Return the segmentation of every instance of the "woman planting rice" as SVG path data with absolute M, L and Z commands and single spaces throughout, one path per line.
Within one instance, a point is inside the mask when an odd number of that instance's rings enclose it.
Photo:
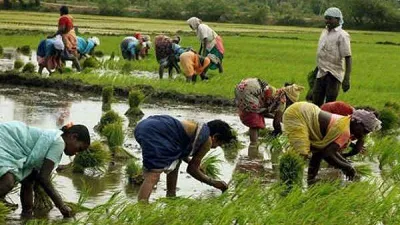
M 39 44 L 37 50 L 37 59 L 39 67 L 39 71 L 38 69 L 39 74 L 42 74 L 43 68 L 46 68 L 49 73 L 50 74 L 51 74 L 53 69 L 58 69 L 62 73 L 61 53 L 64 49 L 64 45 L 62 39 L 60 35 L 57 35 L 55 38 L 42 40 Z
M 216 60 L 210 65 L 210 69 L 214 70 L 218 68 L 220 73 L 224 72 L 223 71 L 222 61 L 224 56 L 224 51 L 223 41 L 221 37 L 213 30 L 207 25 L 202 23 L 200 19 L 196 17 L 192 17 L 186 21 L 192 30 L 194 30 L 200 42 L 200 48 L 199 53 L 204 57 L 210 55 L 214 55 L 211 57 L 215 57 Z
M 204 57 L 192 51 L 188 51 L 183 53 L 182 53 L 179 58 L 180 59 L 180 63 L 185 76 L 186 76 L 186 81 L 188 82 L 192 81 L 194 84 L 196 81 L 199 74 L 202 80 L 207 80 L 208 78 L 206 74 L 211 64 L 214 60 L 214 59 L 208 56 Z
M 28 216 L 32 214 L 33 202 L 33 187 L 35 182 L 38 182 L 52 200 L 56 206 L 65 217 L 69 217 L 73 215 L 72 211 L 63 201 L 60 195 L 51 183 L 51 171 L 56 168 L 61 159 L 63 151 L 68 156 L 74 155 L 87 149 L 90 144 L 90 138 L 88 130 L 84 125 L 74 125 L 64 126 L 61 130 L 47 130 L 29 126 L 20 122 L 14 121 L 12 122 L 0 123 L 0 201 L 5 202 L 4 198 L 13 188 L 16 182 L 21 182 L 21 194 L 22 214 Z
M 311 153 L 311 158 L 309 162 L 308 175 L 307 179 L 309 184 L 315 183 L 321 161 L 323 159 L 331 165 L 342 170 L 350 180 L 354 177 L 356 172 L 349 162 L 339 154 L 342 149 L 346 148 L 351 139 L 351 135 L 358 139 L 362 139 L 369 133 L 379 130 L 381 122 L 376 117 L 374 113 L 364 110 L 355 110 L 351 116 L 342 116 L 326 112 L 322 110 L 317 106 L 313 104 L 305 102 L 298 102 L 287 108 L 283 116 L 284 131 L 287 135 L 291 146 L 295 151 L 302 155 L 307 156 Z
M 252 156 L 252 153 L 257 153 L 258 147 L 258 130 L 265 128 L 265 121 L 264 117 L 272 117 L 274 130 L 273 134 L 277 135 L 277 134 L 281 133 L 281 127 L 280 123 L 282 120 L 282 116 L 285 108 L 298 100 L 300 92 L 304 89 L 303 87 L 295 84 L 284 87 L 280 89 L 277 89 L 269 85 L 265 82 L 257 78 L 248 78 L 241 81 L 235 88 L 235 102 L 238 108 L 239 116 L 243 124 L 249 127 L 250 139 L 249 152 L 249 156 Z
M 120 45 L 122 55 L 124 59 L 131 60 L 139 60 L 139 54 L 141 49 L 141 45 L 138 39 L 132 36 L 129 36 L 124 38 Z
M 77 50 L 80 56 L 80 58 L 84 56 L 87 57 L 87 55 L 92 53 L 96 47 L 100 45 L 100 41 L 98 37 L 91 37 L 86 40 L 82 37 L 77 36 Z
M 159 181 L 160 175 L 163 172 L 167 173 L 167 197 L 176 196 L 176 187 L 179 167 L 182 160 L 188 163 L 187 172 L 195 178 L 200 181 L 223 191 L 227 190 L 227 184 L 222 181 L 212 179 L 204 174 L 199 168 L 202 159 L 211 148 L 215 148 L 236 139 L 235 138 L 229 125 L 221 120 L 215 120 L 211 121 L 206 124 L 202 124 L 186 120 L 180 121 L 170 116 L 164 115 L 152 116 L 140 122 L 134 131 L 135 137 L 142 149 L 144 173 L 144 181 L 139 190 L 138 199 L 147 202 L 155 184 Z

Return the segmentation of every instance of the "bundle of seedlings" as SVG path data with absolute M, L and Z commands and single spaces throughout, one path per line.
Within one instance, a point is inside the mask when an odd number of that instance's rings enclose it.
M 95 57 L 99 57 L 100 58 L 104 57 L 104 55 L 103 51 L 97 50 L 98 51 L 94 51 L 94 53 L 93 53 Z
M 312 101 L 312 92 L 315 80 L 316 80 L 316 78 L 318 71 L 318 67 L 315 68 L 315 69 L 309 72 L 307 76 L 307 80 L 309 88 L 308 92 L 307 90 L 306 99 L 308 101 Z
M 356 171 L 357 176 L 360 177 L 368 177 L 372 175 L 372 171 L 371 167 L 367 164 L 358 164 L 354 166 L 354 167 Z
M 22 72 L 27 73 L 34 73 L 36 68 L 34 64 L 30 62 L 26 63 L 28 64 L 25 64 L 22 70 Z
M 133 63 L 129 61 L 126 61 L 123 65 L 121 69 L 121 73 L 126 74 L 130 74 L 135 68 Z
M 110 110 L 108 111 L 102 115 L 102 116 L 99 123 L 94 127 L 95 130 L 101 134 L 102 132 L 104 127 L 109 124 L 116 123 L 122 123 L 123 120 L 121 116 L 116 112 L 112 110 Z
M 107 86 L 102 89 L 102 110 L 105 111 L 111 110 L 111 103 L 113 102 L 114 96 L 114 88 L 111 86 Z
M 130 90 L 128 98 L 129 108 L 125 113 L 126 116 L 129 117 L 140 117 L 139 120 L 144 114 L 139 107 L 139 106 L 144 99 L 144 94 L 139 90 Z
M 85 212 L 87 212 L 91 210 L 93 210 L 89 208 L 82 205 L 88 200 L 90 189 L 84 181 L 83 182 L 83 186 L 80 193 L 79 198 L 77 203 L 71 202 L 65 202 L 65 204 L 71 208 L 74 213 Z
M 214 155 L 208 154 L 202 160 L 200 166 L 200 170 L 202 170 L 207 176 L 211 178 L 216 179 L 221 175 L 220 165 L 223 161 L 218 158 L 218 155 Z
M 391 131 L 398 129 L 400 124 L 400 120 L 399 111 L 396 111 L 396 109 L 391 107 L 384 107 L 379 113 L 379 119 L 380 119 L 382 123 L 381 126 L 382 126 L 381 131 L 382 133 L 386 134 Z
M 281 155 L 281 157 L 279 161 L 279 174 L 280 182 L 286 186 L 284 195 L 291 191 L 291 189 L 295 186 L 301 186 L 302 184 L 303 176 L 304 164 L 303 160 L 298 154 L 293 151 L 287 151 Z
M 108 145 L 112 153 L 113 158 L 116 159 L 129 159 L 133 157 L 133 156 L 126 151 L 122 146 L 124 142 L 125 136 L 122 123 L 120 122 L 115 122 L 117 123 L 112 123 L 105 126 L 102 131 L 101 134 L 105 137 L 106 137 Z
M 30 56 L 31 52 L 31 49 L 29 45 L 25 45 L 23 46 L 22 46 L 18 48 L 17 47 L 17 51 L 23 54 L 23 55 Z
M 14 61 L 14 69 L 17 70 L 21 69 L 24 65 L 24 62 L 22 60 L 18 59 Z
M 53 204 L 50 198 L 43 189 L 38 182 L 35 182 L 34 187 L 33 185 L 34 197 L 34 201 L 33 210 L 36 211 L 44 212 L 48 212 L 53 208 Z
M 6 224 L 6 218 L 9 212 L 10 211 L 8 207 L 6 207 L 1 201 L 0 204 L 0 224 Z
M 138 185 L 142 184 L 144 180 L 143 173 L 143 169 L 140 163 L 135 159 L 130 159 L 127 164 L 125 171 L 128 177 L 129 183 L 136 185 Z
M 73 161 L 73 172 L 76 173 L 83 173 L 86 168 L 92 168 L 96 170 L 102 170 L 105 166 L 110 160 L 111 157 L 110 152 L 107 148 L 102 142 L 98 141 L 93 141 L 87 150 L 79 153 L 76 155 Z
M 94 57 L 91 57 L 87 58 L 83 61 L 82 68 L 86 69 L 87 68 L 94 68 L 96 69 L 101 67 L 101 62 L 100 62 Z

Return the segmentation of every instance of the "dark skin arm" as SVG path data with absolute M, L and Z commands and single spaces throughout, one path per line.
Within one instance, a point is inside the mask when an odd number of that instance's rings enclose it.
M 50 179 L 52 170 L 54 169 L 54 162 L 48 159 L 45 159 L 41 169 L 40 172 L 36 178 L 36 180 L 42 187 L 49 197 L 51 198 L 55 205 L 65 217 L 69 217 L 73 216 L 73 212 L 72 211 L 69 207 L 65 205 L 60 195 L 54 187 Z
M 351 149 L 349 152 L 345 153 L 344 153 L 341 155 L 345 158 L 353 156 L 361 152 L 362 150 L 363 152 L 364 146 L 364 137 L 363 137 L 359 139 L 358 139 L 356 143 L 355 144 L 351 143 L 350 145 Z
M 282 120 L 283 112 L 279 111 L 276 111 L 275 115 L 273 119 L 274 134 L 281 134 L 282 132 L 281 124 Z
M 188 162 L 187 172 L 196 179 L 200 181 L 216 188 L 219 189 L 224 192 L 227 188 L 227 184 L 225 182 L 221 181 L 217 181 L 212 179 L 204 174 L 200 169 L 200 167 L 201 161 L 206 154 L 210 149 L 212 144 L 211 137 L 210 137 L 208 141 L 206 141 L 194 155 L 192 159 Z
M 346 56 L 345 59 L 345 72 L 344 79 L 342 83 L 342 86 L 343 92 L 347 92 L 350 88 L 350 75 L 352 68 L 352 60 L 351 56 Z
M 339 153 L 340 147 L 339 145 L 335 143 L 330 143 L 323 151 L 323 157 L 326 162 L 327 162 L 331 165 L 342 170 L 347 177 L 351 180 L 354 178 L 355 174 L 355 170 L 350 163 L 347 162 Z

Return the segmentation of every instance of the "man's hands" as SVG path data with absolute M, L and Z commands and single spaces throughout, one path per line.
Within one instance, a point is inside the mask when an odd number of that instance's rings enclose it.
M 212 181 L 212 186 L 222 191 L 223 192 L 224 192 L 228 189 L 228 185 L 223 181 Z
M 350 80 L 348 79 L 344 79 L 342 83 L 342 86 L 343 92 L 347 92 L 350 88 Z

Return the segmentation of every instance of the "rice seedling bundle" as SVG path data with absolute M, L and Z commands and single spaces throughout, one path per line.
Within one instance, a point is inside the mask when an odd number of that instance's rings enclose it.
M 83 173 L 85 168 L 87 168 L 102 169 L 109 161 L 111 157 L 110 153 L 106 147 L 102 142 L 98 141 L 93 141 L 87 150 L 79 153 L 75 156 L 73 163 L 73 172 L 82 173 Z
M 289 151 L 282 154 L 279 163 L 279 175 L 281 183 L 285 184 L 290 190 L 294 185 L 299 185 L 300 187 L 302 183 L 303 175 L 304 163 L 302 158 L 299 155 L 292 151 Z
M 108 111 L 102 115 L 102 116 L 99 123 L 96 127 L 97 130 L 101 133 L 102 133 L 104 127 L 109 124 L 114 123 L 122 123 L 123 120 L 122 117 L 120 117 L 118 113 L 112 110 L 110 110 Z
M 128 101 L 130 108 L 126 111 L 125 115 L 131 117 L 139 117 L 145 114 L 140 110 L 139 106 L 142 101 L 144 100 L 144 96 L 142 92 L 139 90 L 132 90 L 129 92 Z
M 130 183 L 135 184 L 140 184 L 142 183 L 144 179 L 143 175 L 143 171 L 142 167 L 139 162 L 135 159 L 130 159 L 127 164 L 125 171 L 128 177 Z
M 26 64 L 25 65 L 22 70 L 22 72 L 27 73 L 33 73 L 35 72 L 35 68 L 36 68 L 34 64 L 30 62 L 29 62 Z
M 221 174 L 220 165 L 223 161 L 218 158 L 218 155 L 214 155 L 208 154 L 203 158 L 201 163 L 200 168 L 206 175 L 214 179 L 217 179 Z
M 35 182 L 33 189 L 34 193 L 34 201 L 33 210 L 37 211 L 46 212 L 50 211 L 53 207 L 53 204 L 50 198 L 43 189 L 38 182 Z
M 21 60 L 15 60 L 14 63 L 14 69 L 17 70 L 18 70 L 24 66 L 24 62 Z

